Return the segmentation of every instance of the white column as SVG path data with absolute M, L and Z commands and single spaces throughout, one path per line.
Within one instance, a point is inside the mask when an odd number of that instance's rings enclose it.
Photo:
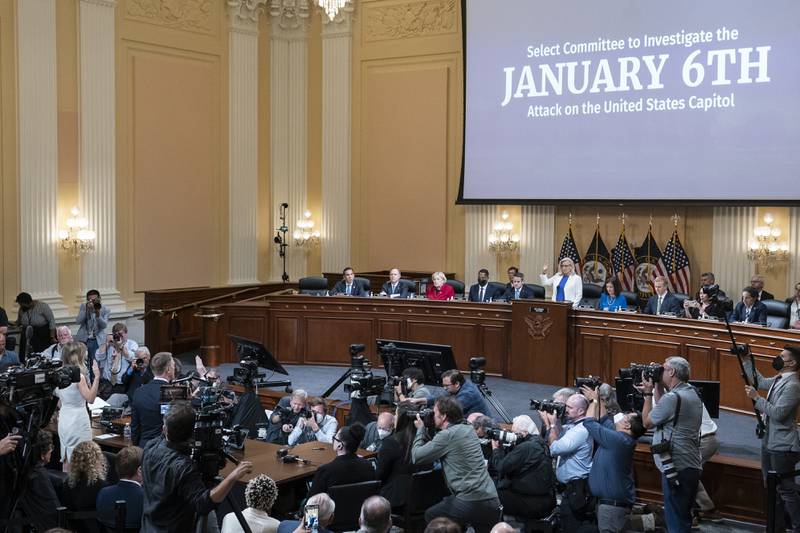
M 495 205 L 466 205 L 465 210 L 465 267 L 464 280 L 477 280 L 477 272 L 482 268 L 490 269 L 490 279 L 497 280 L 503 280 L 503 276 L 493 270 L 497 262 L 495 254 L 490 251 L 488 245 L 488 236 L 492 232 L 497 212 Z
M 121 299 L 116 282 L 117 259 L 116 238 L 116 161 L 115 154 L 116 138 L 115 112 L 115 10 L 116 0 L 80 0 L 78 20 L 79 25 L 79 200 L 82 212 L 97 235 L 95 250 L 82 256 L 82 293 L 77 295 L 78 302 L 83 301 L 87 290 L 96 289 L 100 292 L 104 303 L 114 311 L 125 311 L 125 302 Z
M 338 272 L 350 264 L 351 245 L 350 241 L 351 191 L 351 53 L 353 6 L 349 3 L 332 21 L 320 10 L 323 22 L 322 37 L 322 226 L 321 230 L 322 246 L 322 272 Z
M 272 17 L 271 52 L 271 174 L 274 227 L 280 226 L 278 205 L 286 201 L 289 207 L 286 223 L 289 228 L 287 238 L 291 240 L 292 231 L 306 208 L 307 121 L 307 43 L 306 38 L 308 13 L 307 4 L 304 0 L 274 0 L 269 10 Z M 306 274 L 306 256 L 304 250 L 296 248 L 291 241 L 287 254 L 287 271 L 291 280 L 297 280 Z M 272 257 L 271 280 L 279 280 L 283 271 L 280 258 L 276 252 Z
M 55 0 L 17 0 L 17 52 L 19 124 L 18 128 L 20 203 L 20 245 L 21 289 L 50 305 L 56 318 L 67 317 L 67 309 L 59 292 L 59 276 L 57 238 L 58 223 L 57 215 L 58 159 L 57 124 L 56 18 Z
M 756 224 L 756 207 L 715 207 L 713 211 L 713 223 L 712 268 L 716 281 L 729 296 L 737 300 L 742 287 L 748 285 L 751 278 L 755 271 L 755 265 L 747 257 L 749 240 L 753 237 Z
M 796 283 L 800 281 L 800 207 L 790 207 L 789 232 L 788 241 L 790 258 L 789 267 L 787 273 L 787 287 L 789 296 L 794 296 L 794 288 Z
M 229 234 L 229 268 L 228 283 L 233 285 L 257 282 L 258 144 L 258 20 L 263 0 L 228 0 L 229 14 Z
M 538 275 L 541 271 L 542 266 L 546 263 L 551 266 L 553 272 L 555 239 L 555 207 L 543 205 L 527 205 L 522 207 L 521 220 L 520 270 L 526 274 L 528 283 L 539 283 Z

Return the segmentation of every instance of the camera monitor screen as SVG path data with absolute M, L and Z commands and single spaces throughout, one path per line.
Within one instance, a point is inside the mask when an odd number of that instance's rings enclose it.
M 455 363 L 451 345 L 446 345 L 382 339 L 378 339 L 376 343 L 378 351 L 381 356 L 387 375 L 392 375 L 410 367 L 417 367 L 423 370 L 425 383 L 429 385 L 441 386 L 441 374 L 446 371 L 457 368 Z M 393 373 L 389 367 L 391 363 L 386 354 L 392 350 L 386 347 L 390 344 L 394 346 L 398 358 Z
M 246 338 L 228 334 L 229 338 L 234 345 L 236 352 L 241 359 L 257 359 L 259 367 L 284 375 L 288 375 L 288 373 L 263 344 Z

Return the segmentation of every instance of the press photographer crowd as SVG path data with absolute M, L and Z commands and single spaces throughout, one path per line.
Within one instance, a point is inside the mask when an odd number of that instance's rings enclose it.
M 713 401 L 691 383 L 690 363 L 678 355 L 658 363 L 642 361 L 620 369 L 613 384 L 588 375 L 546 398 L 530 398 L 530 411 L 511 416 L 486 387 L 483 357 L 472 357 L 468 373 L 442 367 L 422 348 L 391 343 L 377 346 L 387 375 L 376 375 L 364 355 L 365 345 L 350 345 L 351 367 L 331 389 L 343 384 L 349 401 L 337 402 L 288 387 L 289 382 L 267 382 L 260 370 L 281 367 L 259 345 L 243 339 L 236 347 L 241 362 L 227 381 L 197 357 L 192 371 L 183 371 L 179 360 L 166 351 L 153 354 L 128 338 L 124 323 L 110 324 L 98 291 L 90 291 L 78 317 L 79 330 L 74 339 L 66 326 L 53 331 L 52 344 L 33 346 L 29 335 L 24 359 L 7 349 L 5 337 L 0 333 L 0 362 L 5 363 L 0 376 L 0 527 L 6 531 L 194 531 L 308 533 L 351 531 L 378 533 L 402 529 L 440 533 L 534 531 L 685 531 L 722 518 L 700 480 L 704 465 L 718 450 Z M 733 344 L 747 380 L 742 392 L 753 400 L 762 446 L 762 471 L 793 472 L 800 457 L 800 440 L 795 424 L 800 396 L 800 347 L 787 346 L 773 362 L 775 376 L 760 375 L 746 346 Z M 633 457 L 638 443 L 647 444 L 662 480 L 663 506 L 637 502 Z M 779 528 L 800 528 L 800 504 L 792 475 L 781 479 L 774 512 Z M 266 412 L 259 404 L 257 388 L 277 385 L 288 390 L 273 409 Z M 92 420 L 88 407 L 100 398 L 106 401 L 98 420 Z M 303 470 L 304 474 L 278 475 L 280 464 Z M 273 450 L 268 458 L 252 455 L 267 442 Z M 115 448 L 104 444 L 112 432 L 125 443 Z M 349 412 L 343 426 L 336 417 L 339 408 Z M 330 455 L 323 461 L 300 451 Z

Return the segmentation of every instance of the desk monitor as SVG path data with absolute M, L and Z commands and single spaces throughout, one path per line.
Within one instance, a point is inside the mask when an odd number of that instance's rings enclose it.
M 706 408 L 711 418 L 719 418 L 720 390 L 720 381 L 690 380 L 689 383 L 697 389 Z
M 441 374 L 446 371 L 457 368 L 454 359 L 451 345 L 446 345 L 382 339 L 378 339 L 376 343 L 377 349 L 381 357 L 387 376 L 399 376 L 406 367 L 417 367 L 423 371 L 425 384 L 429 385 L 442 386 Z M 394 345 L 393 349 L 388 345 Z

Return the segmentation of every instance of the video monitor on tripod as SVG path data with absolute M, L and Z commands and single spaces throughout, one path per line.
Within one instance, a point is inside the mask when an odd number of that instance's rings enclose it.
M 384 367 L 388 376 L 400 376 L 407 367 L 416 367 L 423 371 L 424 377 L 424 383 L 427 385 L 442 386 L 441 376 L 445 371 L 457 368 L 451 346 L 437 344 L 381 339 L 377 339 L 376 346 Z

